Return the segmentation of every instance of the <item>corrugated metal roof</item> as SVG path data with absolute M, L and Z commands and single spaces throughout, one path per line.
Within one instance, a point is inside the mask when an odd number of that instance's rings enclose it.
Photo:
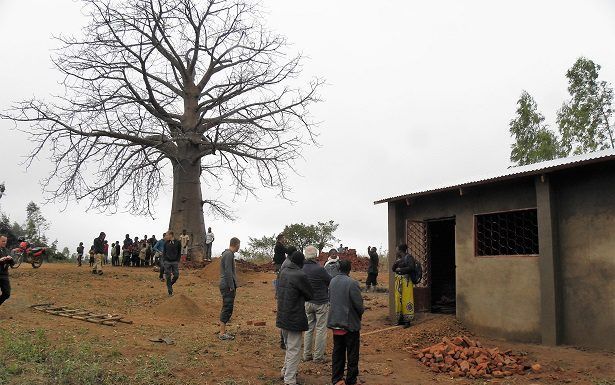
M 604 150 L 591 153 L 548 161 L 522 166 L 512 167 L 503 172 L 493 175 L 477 178 L 458 184 L 443 186 L 416 191 L 375 201 L 374 204 L 384 203 L 419 196 L 462 188 L 486 184 L 528 176 L 546 173 L 557 170 L 578 167 L 587 164 L 596 163 L 611 160 L 615 160 L 615 150 Z

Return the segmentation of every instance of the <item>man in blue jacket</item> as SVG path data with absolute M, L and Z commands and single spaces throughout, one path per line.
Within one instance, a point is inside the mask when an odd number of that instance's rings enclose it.
M 163 258 L 164 246 L 166 237 L 166 233 L 163 233 L 163 235 L 161 239 L 156 241 L 156 242 L 153 247 L 154 251 L 154 259 L 156 264 L 158 264 L 159 268 L 159 279 L 164 282 L 164 273 Z
M 332 278 L 329 286 L 330 308 L 327 327 L 333 330 L 332 375 L 332 384 L 337 385 L 352 385 L 357 384 L 359 355 L 361 320 L 364 310 L 362 295 L 358 282 L 349 277 L 351 263 L 347 260 L 340 260 L 339 265 L 340 274 Z M 344 381 L 344 371 L 347 362 L 347 375 Z

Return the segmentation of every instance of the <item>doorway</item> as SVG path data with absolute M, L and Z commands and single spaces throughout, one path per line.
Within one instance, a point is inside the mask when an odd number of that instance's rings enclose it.
M 429 273 L 431 309 L 431 313 L 455 314 L 456 310 L 456 284 L 455 261 L 455 218 L 442 219 L 427 221 L 427 238 L 429 254 Z

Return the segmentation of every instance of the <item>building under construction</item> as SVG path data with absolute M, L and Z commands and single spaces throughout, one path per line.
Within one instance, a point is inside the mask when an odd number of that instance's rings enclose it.
M 415 288 L 415 307 L 417 311 L 434 312 L 453 312 L 470 329 L 486 335 L 524 342 L 537 342 L 614 349 L 615 345 L 615 204 L 615 152 L 607 151 L 508 169 L 506 173 L 457 185 L 400 195 L 375 202 L 388 204 L 388 227 L 389 263 L 393 264 L 395 247 L 406 242 L 411 252 L 423 266 L 423 279 Z M 393 312 L 393 276 L 390 281 L 391 307 Z

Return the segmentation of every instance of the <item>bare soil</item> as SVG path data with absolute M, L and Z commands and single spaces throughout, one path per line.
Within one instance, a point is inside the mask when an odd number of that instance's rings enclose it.
M 237 336 L 233 342 L 217 340 L 218 319 L 221 300 L 218 289 L 219 265 L 215 261 L 202 270 L 181 270 L 174 297 L 168 298 L 164 284 L 151 268 L 105 267 L 103 276 L 92 275 L 86 265 L 80 268 L 67 264 L 46 264 L 35 270 L 26 265 L 11 271 L 13 297 L 0 308 L 0 327 L 13 338 L 42 328 L 54 348 L 70 347 L 77 343 L 89 347 L 106 372 L 124 374 L 131 384 L 280 384 L 279 371 L 283 362 L 284 351 L 279 348 L 279 331 L 275 328 L 274 273 L 241 271 L 234 314 L 229 329 Z M 368 308 L 364 317 L 360 367 L 360 380 L 367 384 L 563 384 L 615 385 L 615 355 L 611 352 L 585 351 L 570 347 L 549 347 L 496 340 L 474 335 L 485 346 L 527 354 L 528 360 L 542 364 L 542 372 L 503 379 L 485 380 L 454 379 L 444 374 L 434 374 L 412 357 L 408 349 L 413 343 L 422 348 L 437 342 L 444 336 L 471 335 L 453 316 L 424 314 L 408 329 L 394 329 L 373 334 L 367 333 L 389 327 L 387 293 L 364 293 L 365 304 Z M 123 315 L 133 321 L 132 325 L 103 326 L 42 313 L 30 309 L 29 305 L 46 302 Z M 330 368 L 327 364 L 301 363 L 299 379 L 309 385 L 329 383 Z M 162 360 L 168 366 L 159 377 L 144 377 L 139 369 L 147 366 L 148 360 Z M 8 384 L 33 383 L 29 370 L 13 370 L 7 378 Z M 168 337 L 176 342 L 172 345 L 150 342 L 153 337 Z M 248 325 L 248 321 L 266 321 L 266 326 Z M 353 276 L 364 281 L 365 273 L 357 273 Z M 385 274 L 378 279 L 386 283 Z M 330 354 L 331 342 L 329 337 L 328 350 Z

